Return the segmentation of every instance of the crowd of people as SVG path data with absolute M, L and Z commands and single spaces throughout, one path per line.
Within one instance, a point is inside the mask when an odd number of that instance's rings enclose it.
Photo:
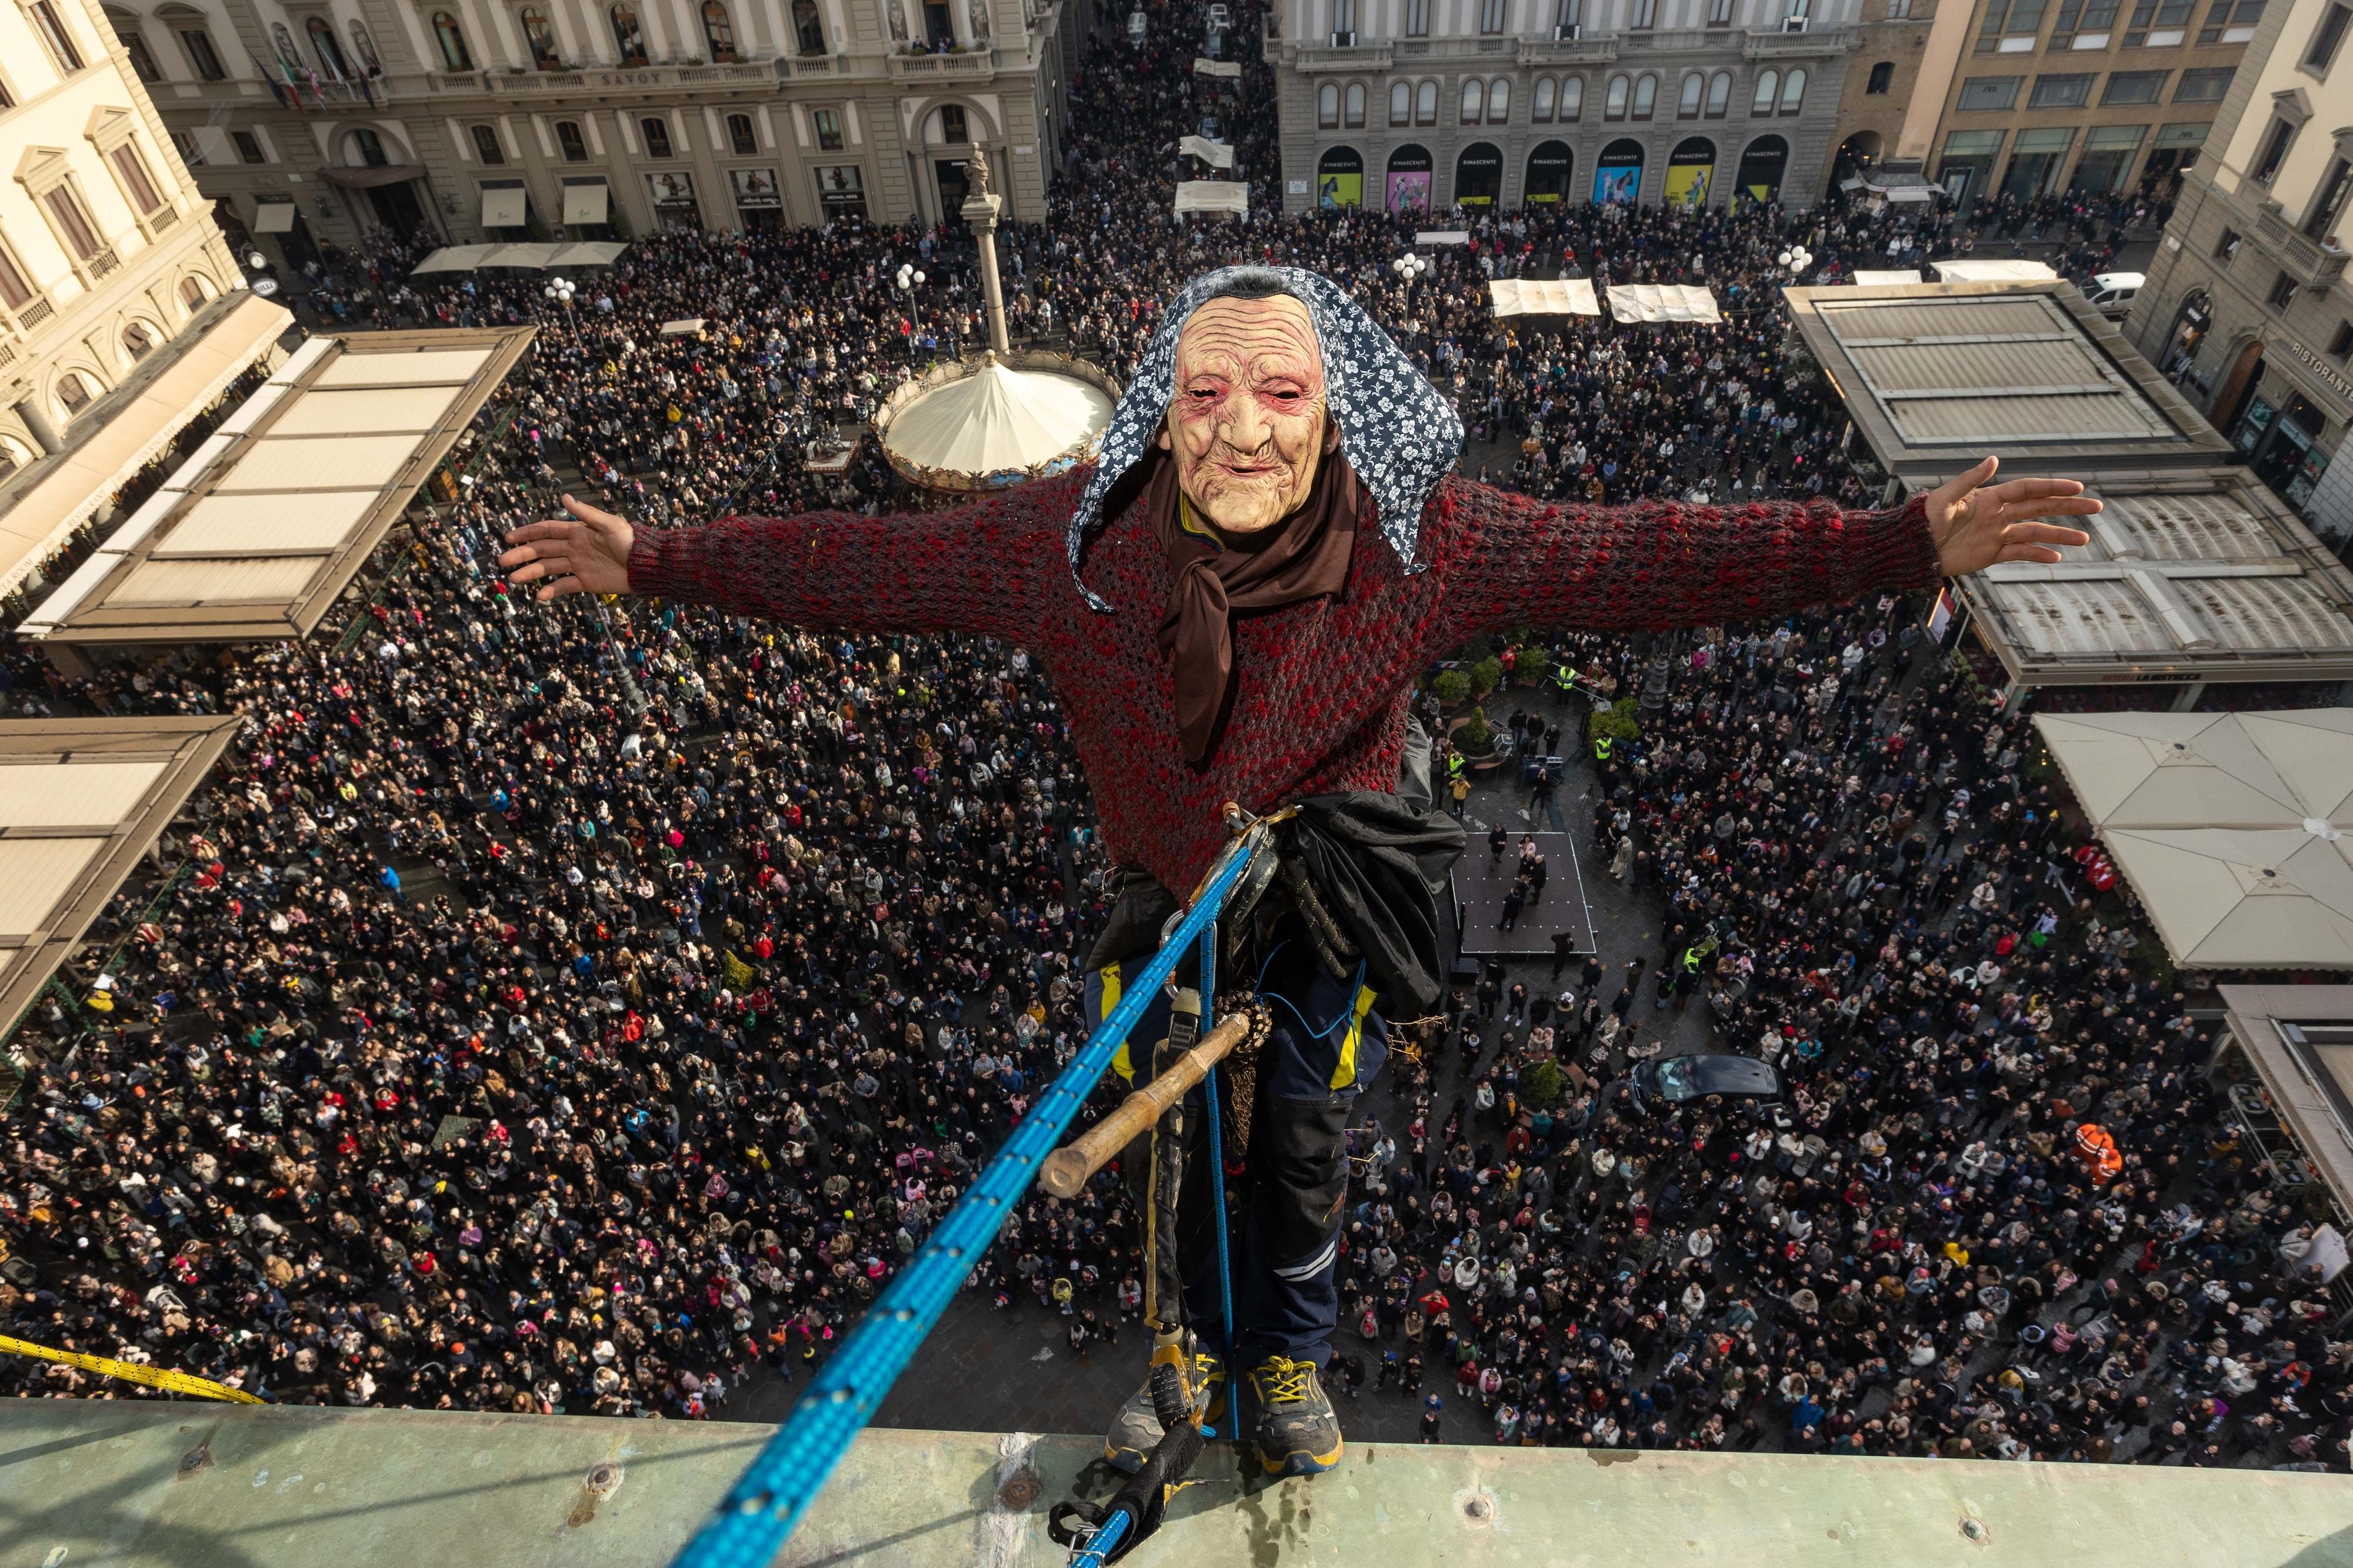
M 162 847 L 173 875 L 117 902 L 131 938 L 102 992 L 35 1012 L 36 1063 L 0 1142 L 0 1317 L 25 1339 L 196 1373 L 280 1401 L 693 1417 L 721 1414 L 745 1379 L 806 1376 L 944 1212 L 1083 1037 L 1079 963 L 1105 911 L 1108 870 L 1055 700 L 1023 650 L 971 638 L 839 638 L 657 603 L 534 605 L 497 579 L 497 538 L 572 489 L 658 529 L 726 512 L 922 505 L 864 446 L 844 472 L 814 472 L 806 453 L 863 420 L 902 374 L 981 333 L 967 239 L 949 228 L 848 224 L 773 236 L 662 231 L 559 304 L 531 281 L 405 276 L 425 240 L 385 236 L 321 268 L 305 310 L 356 326 L 535 322 L 539 344 L 484 416 L 455 501 L 416 508 L 350 626 L 308 645 L 173 656 L 69 679 L 12 640 L 0 652 L 12 713 L 246 713 L 238 741 Z M 1915 605 L 1891 600 L 1675 640 L 1539 636 L 1491 703 L 1581 753 L 1588 704 L 1667 672 L 1670 699 L 1562 792 L 1593 862 L 1662 910 L 1657 951 L 1492 969 L 1394 1058 L 1358 1142 L 1343 1274 L 1345 1384 L 1479 1416 L 1497 1442 L 2345 1466 L 2353 1356 L 2313 1275 L 2337 1241 L 2227 1132 L 2184 997 L 2151 986 L 2132 921 L 2067 880 L 2068 802 L 2026 765 L 2031 737 L 1923 638 Z M 1072 153 L 1042 219 L 1003 238 L 1015 326 L 1126 374 L 1179 282 L 1224 259 L 1289 261 L 1342 279 L 1453 396 L 1494 481 L 1567 499 L 1862 493 L 1833 447 L 1835 405 L 1773 318 L 1774 255 L 1799 239 L 1837 269 L 1971 240 L 1954 213 L 1560 208 L 1482 216 L 1419 278 L 1392 270 L 1411 223 L 1354 209 L 1282 219 L 1264 66 L 1218 106 L 1261 216 L 1172 231 L 1166 201 L 1199 106 L 1181 63 L 1198 46 L 1164 19 L 1076 73 Z M 1074 1348 L 1134 1319 L 1138 1222 L 1109 1177 L 1071 1203 L 1030 1199 L 971 1279 L 997 1308 L 1062 1315 Z M 1484 282 L 1528 272 L 1711 284 L 1727 309 L 1710 329 L 1495 321 Z M 1778 1110 L 1725 1102 L 1645 1113 L 1618 1088 L 1671 1010 L 1702 1008 L 1723 1047 L 1777 1063 L 1789 1088 Z M 120 1396 L 127 1387 L 63 1365 L 6 1361 L 0 1393 Z M 914 299 L 892 285 L 911 260 L 934 278 Z M 1526 920 L 1551 918 L 1533 871 Z

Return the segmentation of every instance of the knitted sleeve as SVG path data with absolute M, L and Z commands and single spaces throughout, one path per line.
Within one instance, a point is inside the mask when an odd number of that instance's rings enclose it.
M 1567 626 L 1598 630 L 1658 629 L 1774 617 L 1815 605 L 1848 602 L 1871 590 L 1923 588 L 1939 581 L 1937 555 L 1919 496 L 1889 511 L 1845 511 L 1823 500 L 1706 506 L 1652 500 L 1616 507 L 1541 500 L 1455 478 L 1439 490 L 1436 564 L 1442 569 L 1449 635 L 1453 641 L 1521 626 Z
M 1069 581 L 1062 540 L 1075 496 L 1069 479 L 1057 478 L 940 512 L 871 517 L 818 511 L 780 519 L 733 517 L 691 529 L 639 529 L 628 564 L 632 593 L 681 600 L 813 630 L 853 632 L 970 632 L 1024 641 L 1042 624 L 1054 589 Z

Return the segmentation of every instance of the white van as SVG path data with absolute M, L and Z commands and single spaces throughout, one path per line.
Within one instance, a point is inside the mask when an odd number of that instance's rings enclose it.
M 2112 272 L 2094 276 L 2087 292 L 2088 303 L 2104 313 L 2119 318 L 2125 314 L 2145 282 L 2145 275 L 2138 272 Z

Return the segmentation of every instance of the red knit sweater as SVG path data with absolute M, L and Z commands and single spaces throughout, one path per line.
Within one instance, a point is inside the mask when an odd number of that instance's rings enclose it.
M 1651 501 L 1617 508 L 1543 501 L 1450 476 L 1425 507 L 1419 546 L 1429 569 L 1411 575 L 1369 524 L 1360 527 L 1344 595 L 1234 619 L 1237 689 L 1223 736 L 1203 767 L 1186 764 L 1174 716 L 1171 673 L 1155 638 L 1172 574 L 1139 505 L 1132 505 L 1092 542 L 1083 560 L 1087 581 L 1115 610 L 1095 612 L 1079 595 L 1065 558 L 1065 531 L 1088 472 L 1083 469 L 947 511 L 871 519 L 832 512 L 775 520 L 736 518 L 686 531 L 639 531 L 628 565 L 632 590 L 819 630 L 982 633 L 1028 647 L 1054 685 L 1091 782 L 1106 844 L 1119 860 L 1140 864 L 1182 898 L 1206 870 L 1225 838 L 1219 810 L 1229 798 L 1261 813 L 1320 792 L 1394 788 L 1411 682 L 1436 659 L 1476 635 L 1516 626 L 1656 629 L 1774 616 L 1878 588 L 1923 588 L 1937 580 L 1937 556 L 1918 500 L 1894 512 L 1842 512 L 1825 501 L 1704 507 Z

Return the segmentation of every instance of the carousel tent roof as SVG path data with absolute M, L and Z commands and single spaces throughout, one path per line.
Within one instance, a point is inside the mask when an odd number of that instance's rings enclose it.
M 881 435 L 886 449 L 900 465 L 918 469 L 975 476 L 1035 470 L 1091 440 L 1107 426 L 1114 403 L 1110 392 L 1073 374 L 1016 367 L 989 353 L 975 368 L 924 390 L 902 406 Z
M 2034 722 L 2093 825 L 2101 829 L 2302 827 L 2309 821 L 2353 829 L 2353 708 L 2219 714 L 2150 712 L 2039 716 Z

